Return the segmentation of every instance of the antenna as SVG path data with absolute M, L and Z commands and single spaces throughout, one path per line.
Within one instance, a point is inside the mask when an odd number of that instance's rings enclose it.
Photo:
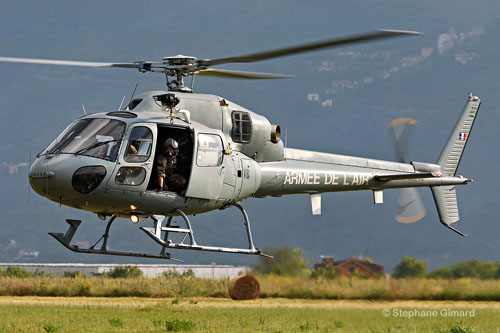
M 82 108 L 84 115 L 87 115 L 84 105 L 82 103 Z
M 134 96 L 139 83 L 136 83 L 135 87 L 132 94 L 128 104 L 130 104 Z
M 47 159 L 46 168 L 46 193 L 45 191 L 46 196 L 47 196 L 48 196 L 49 190 L 49 176 L 48 178 L 49 170 L 49 162 Z M 47 199 L 48 201 L 49 199 L 47 197 L 46 197 Z
M 284 149 L 285 147 L 284 152 L 284 158 L 286 161 L 286 156 L 287 140 L 287 128 L 285 128 L 285 134 Z
M 28 174 L 30 173 L 31 164 L 31 160 L 32 152 L 31 147 L 29 147 L 29 159 Z M 30 198 L 31 194 L 30 196 L 31 189 L 29 183 L 28 185 L 28 206 L 30 203 Z
M 118 110 L 122 110 L 123 103 L 125 99 L 125 96 L 123 96 L 122 100 L 118 109 Z

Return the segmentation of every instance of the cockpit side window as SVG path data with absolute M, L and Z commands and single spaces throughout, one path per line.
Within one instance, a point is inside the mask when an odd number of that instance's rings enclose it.
M 231 115 L 232 117 L 232 125 L 233 125 L 231 134 L 232 140 L 236 143 L 248 143 L 251 141 L 252 131 L 252 121 L 249 113 L 240 111 L 233 111 Z
M 125 154 L 124 160 L 131 163 L 138 162 L 144 162 L 148 160 L 150 156 L 151 152 L 153 139 L 153 135 L 151 131 L 148 127 L 142 126 L 137 126 L 132 129 Z
M 69 154 L 82 155 L 99 158 L 111 161 L 116 161 L 117 156 L 125 128 L 125 123 L 117 120 L 98 118 L 89 118 L 76 121 L 65 130 L 42 154 L 53 154 L 64 153 Z

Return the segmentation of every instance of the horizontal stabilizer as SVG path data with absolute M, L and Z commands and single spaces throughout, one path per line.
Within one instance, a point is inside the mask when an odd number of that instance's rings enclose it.
M 439 175 L 430 173 L 414 173 L 410 174 L 402 174 L 384 175 L 380 175 L 373 177 L 376 179 L 380 181 L 400 180 L 413 179 L 430 178 L 435 177 L 439 177 Z

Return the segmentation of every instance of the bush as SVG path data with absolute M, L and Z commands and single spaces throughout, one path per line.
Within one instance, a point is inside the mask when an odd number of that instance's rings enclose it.
M 189 269 L 183 272 L 182 274 L 180 273 L 174 268 L 175 269 L 169 269 L 168 271 L 164 271 L 161 275 L 167 278 L 180 278 L 184 277 L 189 278 L 193 278 L 196 276 L 195 275 L 192 269 Z
M 1 271 L 1 276 L 8 277 L 27 278 L 32 276 L 33 274 L 25 269 L 26 268 L 22 268 L 15 266 L 9 266 L 5 271 Z
M 143 277 L 143 272 L 136 266 L 118 266 L 106 273 L 105 276 L 111 278 L 138 278 Z
M 51 276 L 51 274 L 49 273 L 43 272 L 45 271 L 40 270 L 37 268 L 33 274 L 33 276 L 42 277 L 47 276 Z
M 277 249 L 273 248 L 265 248 L 263 252 L 267 254 L 272 255 L 274 259 L 259 256 L 259 263 L 254 268 L 255 271 L 262 274 L 273 274 L 281 276 L 307 276 L 311 273 L 307 268 L 307 260 L 302 258 L 303 250 L 299 248 L 291 249 L 287 247 Z
M 181 320 L 175 319 L 173 320 L 166 320 L 166 330 L 169 331 L 190 331 L 194 329 L 196 325 L 190 320 Z
M 80 277 L 82 276 L 81 272 L 77 271 L 64 271 L 63 276 L 64 277 L 73 278 Z
M 43 329 L 47 332 L 51 333 L 52 332 L 57 332 L 58 330 L 58 328 L 52 323 L 48 323 L 44 325 L 43 324 Z
M 112 318 L 108 320 L 111 327 L 116 328 L 123 328 L 123 323 L 121 319 L 117 318 Z
M 419 260 L 415 258 L 404 256 L 400 262 L 395 266 L 393 277 L 396 278 L 424 278 L 427 274 L 426 260 Z
M 333 263 L 329 263 L 322 267 L 319 267 L 313 271 L 311 273 L 311 278 L 318 279 L 322 278 L 323 279 L 331 280 L 336 278 L 339 277 L 340 273 L 338 269 L 335 269 Z

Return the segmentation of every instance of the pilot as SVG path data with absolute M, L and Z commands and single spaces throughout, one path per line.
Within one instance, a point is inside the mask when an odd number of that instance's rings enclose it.
M 158 182 L 159 190 L 164 190 L 177 191 L 181 190 L 185 187 L 186 183 L 186 179 L 182 176 L 176 173 L 175 173 L 177 166 L 177 157 L 179 146 L 176 140 L 169 138 L 164 142 L 163 151 L 156 158 L 156 165 L 158 177 Z
M 129 146 L 127 154 L 130 155 L 137 155 L 138 151 L 137 149 L 139 146 L 139 142 L 137 141 L 132 141 Z

